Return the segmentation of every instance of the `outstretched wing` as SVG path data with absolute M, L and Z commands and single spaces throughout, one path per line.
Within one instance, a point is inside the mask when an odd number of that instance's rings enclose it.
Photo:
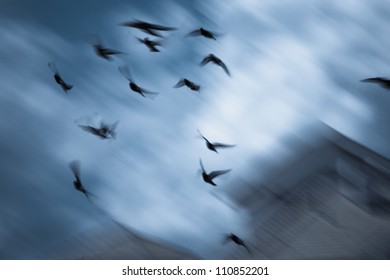
M 54 74 L 58 74 L 59 73 L 58 70 L 57 70 L 54 62 L 49 62 L 48 65 L 50 69 L 51 69 Z
M 211 144 L 216 148 L 230 148 L 235 146 L 237 145 L 229 144 L 225 144 L 217 142 Z
M 362 82 L 366 82 L 375 83 L 387 89 L 390 89 L 390 80 L 385 78 L 380 77 L 376 77 L 374 78 L 370 78 L 362 80 L 360 81 Z
M 129 81 L 132 82 L 134 82 L 131 74 L 128 67 L 124 66 L 120 66 L 122 67 L 118 67 L 119 72 Z
M 76 180 L 80 182 L 80 162 L 79 160 L 75 160 L 71 162 L 70 161 L 69 166 L 72 172 L 76 178 Z
M 203 66 L 210 62 L 212 59 L 211 55 L 206 56 L 201 62 L 200 65 Z
M 104 54 L 106 55 L 110 55 L 123 54 L 123 52 L 116 50 L 107 48 L 103 48 L 101 49 Z
M 159 94 L 156 92 L 150 91 L 143 88 L 140 88 L 142 92 L 142 93 L 144 96 L 150 98 L 148 99 L 153 99 Z
M 225 63 L 221 61 L 219 64 L 223 69 L 228 76 L 230 76 L 230 73 Z
M 227 173 L 231 171 L 231 169 L 226 169 L 228 170 L 222 170 L 212 171 L 209 175 L 210 178 L 213 179 L 214 179 L 214 178 Z
M 197 30 L 192 31 L 185 36 L 192 36 L 190 37 L 199 36 L 201 35 L 201 33 L 200 29 L 195 29 Z
M 175 30 L 178 28 L 164 26 L 156 24 L 152 24 L 147 22 L 143 22 L 147 28 L 152 29 L 164 31 L 170 31 Z
M 99 135 L 97 129 L 91 126 L 89 126 L 79 125 L 80 128 L 83 129 L 83 130 L 95 135 Z
M 201 130 L 197 129 L 198 132 L 203 139 L 207 142 L 209 142 L 207 138 L 205 137 L 204 136 L 200 131 Z
M 206 173 L 206 172 L 201 159 L 200 160 L 200 165 L 203 172 Z
M 183 87 L 185 84 L 184 80 L 182 79 L 179 81 L 178 82 L 174 87 L 175 88 Z

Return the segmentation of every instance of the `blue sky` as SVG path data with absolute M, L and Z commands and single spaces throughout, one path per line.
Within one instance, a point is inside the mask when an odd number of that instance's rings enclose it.
M 390 97 L 387 91 L 373 84 L 359 83 L 364 78 L 388 75 L 390 41 L 388 35 L 390 9 L 387 1 L 311 1 L 307 0 L 289 1 L 89 1 L 2 1 L 0 11 L 1 61 L 0 106 L 1 148 L 0 245 L 0 258 L 31 258 L 36 251 L 61 241 L 95 223 L 107 214 L 114 219 L 139 230 L 180 244 L 208 258 L 207 248 L 216 244 L 223 234 L 234 231 L 245 235 L 244 217 L 216 198 L 213 193 L 249 170 L 246 163 L 255 157 L 276 153 L 282 146 L 280 138 L 298 131 L 308 123 L 320 119 L 348 136 L 389 158 L 390 152 L 388 128 Z M 147 37 L 143 32 L 117 25 L 133 18 L 179 28 L 167 33 L 160 53 L 152 53 L 134 37 Z M 95 125 L 101 119 L 110 122 L 119 121 L 116 140 L 102 140 L 80 129 L 76 123 Z M 86 188 L 97 195 L 91 205 L 72 185 L 73 177 L 67 164 L 74 159 L 81 160 L 81 178 Z M 218 189 L 212 189 L 196 175 L 201 157 L 207 170 L 232 168 L 232 172 L 218 179 Z M 145 99 L 129 90 L 128 81 L 118 72 L 118 66 L 128 66 L 137 84 L 160 94 L 153 100 Z M 96 56 L 89 42 L 95 34 L 108 47 L 127 52 L 108 62 Z M 216 154 L 209 151 L 198 136 L 197 129 L 213 141 L 237 144 L 235 148 Z M 65 81 L 75 86 L 66 96 L 54 80 L 47 62 L 54 62 Z M 199 66 L 199 61 L 212 52 L 224 61 L 232 74 L 230 78 L 216 65 Z M 222 34 L 216 41 L 198 37 L 184 37 L 199 26 Z M 201 93 L 193 93 L 187 88 L 172 88 L 180 78 L 187 78 L 201 85 Z

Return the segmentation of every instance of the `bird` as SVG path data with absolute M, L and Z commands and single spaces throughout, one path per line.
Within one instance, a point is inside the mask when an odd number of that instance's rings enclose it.
M 205 140 L 207 148 L 210 150 L 215 152 L 218 153 L 217 149 L 222 148 L 230 148 L 236 146 L 236 145 L 229 144 L 225 144 L 217 142 L 211 143 L 207 138 L 203 136 L 199 129 L 197 130 L 201 137 Z
M 175 88 L 177 88 L 181 87 L 186 86 L 192 90 L 195 91 L 200 91 L 200 86 L 185 78 L 180 80 L 179 81 L 174 87 Z
M 370 78 L 361 80 L 361 82 L 364 82 L 375 83 L 379 85 L 388 90 L 390 90 L 390 80 L 386 78 L 380 77 L 373 77 L 375 78 Z
M 201 27 L 202 28 L 197 29 L 193 31 L 186 35 L 189 36 L 193 37 L 196 36 L 202 36 L 206 38 L 216 40 L 216 36 L 218 36 L 214 33 Z
M 218 186 L 213 182 L 213 179 L 219 176 L 227 173 L 231 171 L 231 169 L 223 170 L 219 170 L 210 172 L 209 174 L 206 172 L 201 159 L 200 160 L 200 164 L 202 171 L 201 169 L 202 175 L 202 177 L 205 182 L 214 186 Z
M 176 28 L 172 27 L 168 27 L 160 25 L 150 23 L 143 21 L 138 20 L 134 20 L 132 21 L 128 21 L 120 24 L 120 25 L 141 30 L 146 33 L 157 37 L 163 37 L 158 31 L 169 31 L 176 30 Z
M 127 67 L 123 66 L 124 67 L 118 67 L 120 73 L 129 81 L 129 85 L 130 89 L 144 97 L 154 98 L 158 93 L 150 91 L 147 90 L 138 86 L 134 81 Z
M 200 65 L 203 66 L 211 62 L 223 68 L 223 69 L 228 76 L 230 76 L 230 73 L 227 67 L 223 61 L 219 58 L 217 57 L 213 54 L 209 54 L 201 61 Z
M 100 57 L 109 61 L 112 60 L 111 56 L 113 55 L 122 54 L 124 53 L 116 50 L 115 50 L 103 47 L 103 46 L 99 44 L 95 44 L 94 47 L 96 54 Z
M 83 185 L 80 179 L 80 161 L 76 160 L 73 161 L 68 164 L 75 177 L 75 181 L 73 181 L 73 186 L 74 184 L 75 189 L 81 192 L 89 199 L 89 196 L 93 194 L 86 190 Z
M 54 62 L 50 62 L 52 63 L 48 63 L 49 68 L 51 69 L 54 74 L 54 78 L 56 82 L 60 85 L 64 92 L 67 93 L 67 91 L 72 89 L 74 86 L 65 82 L 62 78 L 57 69 Z
M 93 36 L 91 41 L 93 41 L 91 43 L 97 56 L 98 56 L 106 60 L 111 61 L 113 55 L 124 54 L 126 53 L 120 51 L 104 47 L 97 36 Z
M 160 52 L 160 50 L 155 47 L 160 46 L 161 46 L 161 42 L 151 40 L 147 37 L 146 37 L 143 39 L 137 37 L 138 41 L 144 44 L 148 47 L 151 52 Z
M 100 127 L 96 128 L 97 127 L 89 126 L 79 125 L 80 128 L 103 139 L 113 139 L 117 136 L 116 135 L 115 129 L 119 122 L 119 121 L 116 122 L 110 125 L 106 124 L 103 122 L 101 122 Z
M 232 233 L 226 237 L 224 244 L 229 241 L 233 241 L 236 244 L 240 246 L 242 246 L 249 252 L 247 253 L 251 253 L 251 252 L 243 240 L 236 235 Z

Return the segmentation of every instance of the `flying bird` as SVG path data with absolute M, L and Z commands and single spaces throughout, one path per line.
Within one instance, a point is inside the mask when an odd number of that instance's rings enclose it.
M 232 233 L 226 237 L 224 244 L 229 241 L 232 241 L 236 244 L 240 246 L 243 246 L 250 254 L 251 252 L 243 240 L 236 235 Z
M 147 37 L 146 37 L 143 39 L 141 39 L 137 37 L 138 41 L 142 43 L 146 46 L 148 47 L 151 52 L 160 52 L 160 50 L 155 47 L 160 46 L 161 46 L 161 42 L 151 40 Z
M 168 27 L 160 25 L 149 23 L 144 21 L 134 20 L 135 21 L 131 21 L 125 22 L 121 24 L 120 25 L 132 28 L 135 28 L 140 30 L 148 34 L 158 37 L 164 37 L 157 31 L 169 31 L 176 30 L 176 28 L 172 27 Z
M 364 82 L 375 83 L 379 85 L 388 90 L 390 90 L 390 80 L 386 78 L 380 77 L 376 77 L 374 78 L 370 78 L 361 80 L 361 82 Z
M 223 68 L 223 69 L 228 76 L 230 76 L 230 73 L 227 67 L 223 61 L 219 58 L 217 57 L 213 54 L 210 54 L 204 58 L 201 62 L 200 65 L 203 66 L 211 62 Z
M 214 186 L 218 186 L 213 182 L 213 179 L 219 176 L 227 173 L 231 171 L 231 169 L 223 170 L 211 171 L 213 172 L 208 173 L 206 172 L 201 159 L 200 160 L 200 165 L 202 170 L 201 171 L 202 173 L 202 177 L 205 182 L 210 184 Z
M 193 31 L 186 35 L 189 36 L 193 37 L 196 36 L 202 36 L 206 38 L 216 40 L 216 34 L 210 31 L 203 28 L 200 28 Z
M 187 79 L 183 78 L 185 79 L 178 80 L 180 81 L 174 86 L 174 88 L 178 88 L 181 87 L 186 86 L 192 90 L 195 91 L 200 91 L 200 86 Z
M 64 81 L 56 68 L 55 64 L 53 61 L 52 63 L 48 63 L 49 68 L 51 69 L 54 74 L 54 78 L 56 82 L 60 85 L 64 92 L 67 93 L 67 91 L 72 89 L 73 87 L 73 85 L 69 84 Z
M 217 149 L 222 148 L 230 148 L 236 146 L 236 145 L 229 144 L 225 144 L 217 142 L 212 143 L 205 137 L 202 134 L 198 128 L 198 132 L 203 139 L 205 140 L 207 148 L 210 150 L 215 152 L 218 153 Z
M 80 179 L 80 161 L 76 160 L 73 161 L 68 164 L 75 177 L 75 181 L 73 181 L 73 186 L 74 184 L 75 189 L 81 192 L 89 199 L 89 196 L 93 194 L 86 190 L 83 185 Z
M 104 47 L 97 36 L 93 36 L 92 41 L 91 43 L 93 47 L 96 54 L 100 57 L 106 60 L 111 61 L 113 55 L 124 54 L 126 53 L 120 51 Z
M 79 125 L 80 128 L 86 131 L 103 139 L 113 139 L 117 136 L 116 135 L 115 129 L 119 122 L 119 121 L 116 122 L 110 125 L 106 124 L 103 122 L 101 122 L 100 127 L 98 127 Z
M 158 94 L 158 93 L 150 91 L 147 90 L 138 86 L 134 81 L 127 67 L 123 66 L 118 68 L 121 74 L 129 81 L 129 85 L 130 89 L 144 97 L 148 97 L 152 99 Z

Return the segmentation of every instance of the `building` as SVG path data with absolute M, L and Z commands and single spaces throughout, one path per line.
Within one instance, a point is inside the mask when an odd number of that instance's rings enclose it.
M 324 124 L 316 124 L 316 129 L 310 129 L 304 140 L 289 140 L 289 147 L 296 152 L 282 162 L 278 161 L 258 178 L 251 179 L 251 183 L 240 178 L 233 184 L 240 184 L 240 192 L 235 188 L 228 189 L 221 197 L 246 216 L 246 230 L 243 230 L 241 238 L 245 240 L 253 254 L 249 254 L 242 246 L 230 246 L 228 251 L 220 257 L 225 259 L 390 259 L 390 161 L 367 148 L 342 135 Z

